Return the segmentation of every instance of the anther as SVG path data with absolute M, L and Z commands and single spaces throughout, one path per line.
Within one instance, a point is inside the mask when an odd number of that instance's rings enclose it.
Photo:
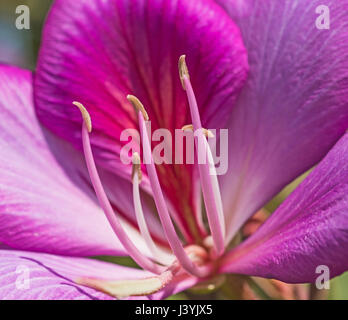
M 145 120 L 148 121 L 149 119 L 149 117 L 143 105 L 138 98 L 133 95 L 127 95 L 127 97 L 128 101 L 132 104 L 136 111 L 140 111 L 142 114 Z
M 76 101 L 75 101 L 71 103 L 78 107 L 82 115 L 84 121 L 86 125 L 88 132 L 91 133 L 92 129 L 92 124 L 90 116 L 88 112 L 84 106 L 80 103 Z
M 179 74 L 182 85 L 184 90 L 186 90 L 186 88 L 184 80 L 185 76 L 188 79 L 190 79 L 190 77 L 187 66 L 186 61 L 186 55 L 181 55 L 179 59 L 179 65 L 178 63 L 179 70 Z
M 209 130 L 205 128 L 202 128 L 203 132 L 207 139 L 208 138 L 214 138 L 214 134 Z M 186 125 L 181 128 L 181 130 L 186 131 L 194 131 L 193 125 L 191 124 L 187 125 Z

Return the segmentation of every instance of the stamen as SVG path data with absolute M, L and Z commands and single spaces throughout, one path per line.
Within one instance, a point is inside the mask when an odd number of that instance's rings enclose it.
M 123 229 L 121 224 L 114 212 L 102 185 L 95 163 L 90 143 L 88 127 L 91 129 L 91 124 L 90 117 L 87 110 L 79 103 L 73 103 L 80 108 L 84 120 L 82 127 L 82 136 L 83 148 L 86 162 L 91 181 L 100 204 L 113 230 L 124 247 L 130 256 L 144 269 L 154 273 L 159 274 L 163 271 L 163 267 L 156 264 L 149 259 L 140 252 L 129 238 Z
M 204 135 L 208 138 L 214 138 L 214 134 L 209 130 L 205 128 L 202 128 Z M 194 131 L 193 125 L 192 124 L 188 124 L 188 125 L 183 126 L 181 130 L 186 131 Z
M 197 103 L 189 77 L 188 69 L 185 60 L 185 56 L 181 56 L 179 60 L 179 74 L 185 90 L 187 94 L 193 126 L 197 132 L 198 142 L 195 138 L 195 144 L 197 152 L 199 151 L 199 147 L 198 143 L 201 141 L 205 141 L 204 146 L 205 155 L 208 154 L 208 164 L 199 164 L 199 173 L 201 181 L 204 200 L 206 208 L 208 221 L 217 255 L 222 255 L 224 251 L 224 236 L 225 230 L 223 214 L 222 215 L 220 205 L 216 203 L 216 200 L 222 196 L 217 191 L 217 187 L 212 185 L 216 184 L 217 180 L 212 181 L 210 174 L 211 165 L 210 164 L 209 154 L 210 148 L 202 130 L 202 126 Z
M 90 116 L 88 112 L 84 106 L 80 103 L 76 101 L 73 102 L 73 104 L 79 108 L 82 115 L 84 121 L 87 127 L 89 133 L 91 133 L 92 129 L 92 124 Z
M 135 109 L 137 115 L 138 111 L 142 111 L 141 112 L 145 120 L 148 121 L 149 119 L 148 115 L 143 105 L 138 98 L 133 95 L 127 95 L 127 98 L 131 103 Z
M 146 164 L 147 171 L 153 193 L 154 199 L 162 225 L 168 241 L 174 253 L 182 267 L 188 272 L 199 277 L 205 277 L 211 272 L 210 268 L 198 267 L 193 263 L 186 253 L 180 240 L 176 233 L 174 226 L 169 214 L 160 185 L 152 155 L 150 143 L 147 131 L 144 117 L 142 112 L 138 110 L 138 115 L 141 137 L 142 137 L 144 157 L 145 156 L 152 160 Z M 131 104 L 134 102 L 134 98 L 130 99 Z
M 186 62 L 186 55 L 181 55 L 179 59 L 179 74 L 183 89 L 186 90 L 185 82 L 184 80 L 185 78 L 190 79 L 190 78 Z
M 215 167 L 213 158 L 210 147 L 207 141 L 207 140 L 204 139 L 205 146 L 205 150 L 207 150 L 209 169 L 211 181 L 216 207 L 221 225 L 221 229 L 223 238 L 225 239 L 226 228 L 225 225 L 225 219 L 223 211 L 223 207 L 220 189 L 217 176 L 216 169 Z
M 133 200 L 136 216 L 137 221 L 141 234 L 145 241 L 147 246 L 155 259 L 159 262 L 165 265 L 171 264 L 173 260 L 163 254 L 154 242 L 151 236 L 146 223 L 143 211 L 140 197 L 139 186 L 141 179 L 140 158 L 139 154 L 135 152 L 133 155 L 133 172 L 132 176 L 133 188 Z
M 140 296 L 152 294 L 157 292 L 169 284 L 173 277 L 173 273 L 170 271 L 166 271 L 158 276 L 141 279 L 129 280 L 111 281 L 99 279 L 87 278 L 80 278 L 75 280 L 76 283 L 82 285 L 95 289 L 116 298 L 122 298 L 132 296 Z

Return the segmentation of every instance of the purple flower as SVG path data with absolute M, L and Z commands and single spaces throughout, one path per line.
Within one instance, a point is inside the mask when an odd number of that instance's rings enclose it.
M 331 18 L 330 30 L 318 30 L 315 23 L 320 1 L 264 0 L 215 1 L 205 0 L 112 0 L 78 1 L 56 0 L 45 25 L 36 73 L 2 65 L 0 69 L 0 189 L 0 298 L 8 299 L 108 299 L 112 297 L 137 296 L 159 299 L 191 287 L 218 274 L 231 273 L 273 278 L 290 283 L 315 282 L 317 266 L 326 265 L 332 278 L 348 269 L 348 137 L 345 133 L 348 127 L 348 1 L 327 1 Z M 152 153 L 143 127 L 148 115 L 153 128 L 168 128 L 171 132 L 191 123 L 195 129 L 229 127 L 229 170 L 218 182 L 209 178 L 209 165 L 142 165 L 126 166 L 120 160 L 120 133 L 127 128 L 140 128 L 146 153 Z M 255 233 L 231 249 L 231 241 L 246 221 L 292 180 L 315 165 L 313 171 Z M 130 255 L 144 270 L 129 268 L 87 258 L 100 255 Z M 147 114 L 140 108 L 137 114 L 127 99 L 128 94 L 135 94 L 144 104 Z M 201 189 L 208 220 L 208 229 L 202 222 Z M 20 270 L 28 270 L 28 289 L 21 285 Z M 177 59 L 186 53 L 189 76 L 182 58 L 179 79 Z M 141 107 L 139 99 L 128 97 L 136 108 Z M 71 105 L 78 100 L 82 114 Z

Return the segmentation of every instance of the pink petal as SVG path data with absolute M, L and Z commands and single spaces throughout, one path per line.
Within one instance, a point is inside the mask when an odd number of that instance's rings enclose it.
M 70 147 L 50 134 L 43 132 L 35 117 L 32 100 L 32 73 L 14 67 L 0 66 L 0 112 L 1 116 L 0 129 L 0 242 L 16 248 L 62 254 L 77 255 L 124 254 L 122 247 L 111 230 L 103 214 L 94 201 L 93 195 L 78 169 L 84 167 L 81 157 Z M 53 156 L 52 151 L 61 158 L 57 159 Z
M 242 244 L 228 254 L 222 264 L 221 272 L 228 272 L 239 273 L 277 279 L 289 283 L 314 282 L 318 276 L 322 274 L 322 269 L 316 270 L 318 266 L 327 266 L 331 277 L 335 277 L 348 269 L 348 134 L 346 134 L 320 163 L 317 167 L 256 232 Z
M 111 297 L 102 293 L 81 285 L 76 285 L 75 280 L 81 277 L 90 277 L 103 279 L 118 280 L 138 279 L 151 276 L 151 274 L 138 269 L 130 268 L 100 261 L 84 258 L 62 257 L 53 255 L 20 251 L 0 250 L 0 300 L 12 299 L 17 300 L 83 300 L 112 299 Z M 186 276 L 176 280 L 167 287 L 156 294 L 148 297 L 132 297 L 139 299 L 162 299 L 170 295 L 186 289 L 198 281 L 190 277 Z
M 81 1 L 57 0 L 50 13 L 44 30 L 35 85 L 35 97 L 38 116 L 45 126 L 80 149 L 81 145 L 80 129 L 81 119 L 78 110 L 73 109 L 71 102 L 75 100 L 82 102 L 91 114 L 93 125 L 92 144 L 99 164 L 128 179 L 130 175 L 130 167 L 121 163 L 119 157 L 121 145 L 120 134 L 124 129 L 137 127 L 134 110 L 125 98 L 128 93 L 135 94 L 143 101 L 151 119 L 153 131 L 161 126 L 173 131 L 191 122 L 184 92 L 179 79 L 177 66 L 179 55 L 187 54 L 193 84 L 196 89 L 204 125 L 213 128 L 222 126 L 246 77 L 246 54 L 238 30 L 233 22 L 219 6 L 210 1 L 201 0 L 191 1 L 182 0 L 138 1 L 119 0 L 115 1 Z M 160 173 L 161 181 L 169 199 L 180 215 L 182 227 L 188 228 L 184 215 L 191 216 L 197 186 L 192 184 L 192 168 L 181 166 L 165 166 Z M 146 176 L 143 185 L 148 187 Z
M 250 0 L 239 1 L 227 0 L 218 0 L 240 27 L 249 55 L 250 74 L 248 82 L 237 105 L 233 110 L 229 133 L 229 173 L 223 177 L 222 186 L 230 238 L 238 230 L 245 221 L 293 179 L 318 162 L 344 133 L 348 125 L 348 0 L 315 1 L 267 0 L 260 1 Z M 319 16 L 316 12 L 316 7 L 323 4 L 330 8 L 331 23 L 330 30 L 320 30 L 316 28 L 316 20 Z

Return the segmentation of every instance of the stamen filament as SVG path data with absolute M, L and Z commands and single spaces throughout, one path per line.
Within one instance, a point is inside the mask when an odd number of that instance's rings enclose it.
M 213 158 L 210 147 L 206 139 L 204 139 L 205 147 L 207 151 L 208 159 L 210 174 L 211 181 L 216 207 L 221 225 L 221 229 L 223 238 L 225 239 L 226 230 L 225 223 L 225 219 L 223 211 L 223 207 L 220 189 L 217 176 L 216 169 L 215 167 Z
M 190 274 L 200 277 L 206 277 L 211 271 L 210 266 L 205 266 L 199 267 L 193 263 L 185 251 L 183 246 L 176 232 L 168 211 L 161 188 L 152 156 L 151 148 L 145 122 L 145 120 L 141 111 L 139 111 L 138 114 L 139 124 L 143 145 L 144 156 L 148 156 L 151 160 L 146 166 L 148 175 L 153 193 L 154 200 L 156 205 L 163 229 L 166 235 L 168 242 L 181 266 Z
M 206 151 L 208 158 L 208 165 L 209 163 L 211 181 L 216 205 L 219 216 L 220 221 L 223 234 L 223 238 L 225 238 L 225 232 L 226 234 L 225 225 L 225 220 L 223 212 L 223 208 L 220 189 L 217 177 L 216 170 L 210 147 L 206 139 L 203 139 L 204 145 L 204 150 Z M 212 138 L 215 136 L 214 135 L 210 130 L 203 128 L 203 132 L 206 137 L 208 138 Z M 187 130 L 193 131 L 194 129 L 192 124 L 190 124 L 182 127 L 183 132 L 184 131 L 189 131 Z
M 134 259 L 136 263 L 144 269 L 154 273 L 159 274 L 163 271 L 163 267 L 156 264 L 149 259 L 140 252 L 126 234 L 120 222 L 114 212 L 102 185 L 95 163 L 90 143 L 89 134 L 89 129 L 88 125 L 91 123 L 89 114 L 82 104 L 74 102 L 73 104 L 79 107 L 84 120 L 82 126 L 82 137 L 83 147 L 86 163 L 90 177 L 93 186 L 99 202 L 113 230 L 129 255 Z
M 133 168 L 138 167 L 134 171 L 132 180 L 133 184 L 133 200 L 137 222 L 142 236 L 144 239 L 146 244 L 153 256 L 155 260 L 156 260 L 162 264 L 167 265 L 171 264 L 173 260 L 163 254 L 154 242 L 151 236 L 146 223 L 142 207 L 139 190 L 140 178 L 141 175 L 138 173 L 141 169 L 140 168 L 140 158 L 136 151 L 133 155 Z
M 214 243 L 215 251 L 218 256 L 222 255 L 224 251 L 224 238 L 225 228 L 223 220 L 220 213 L 219 206 L 215 200 L 219 196 L 215 185 L 215 192 L 210 174 L 210 164 L 200 164 L 198 165 L 201 182 L 204 201 L 205 203 L 208 221 Z M 196 131 L 198 136 L 195 140 L 196 151 L 199 152 L 199 142 L 206 140 L 203 130 L 196 99 L 188 74 L 188 70 L 185 61 L 185 56 L 181 56 L 179 62 L 179 72 L 183 87 L 187 94 L 193 126 Z M 208 154 L 208 159 L 210 148 L 208 144 L 204 142 L 205 155 Z

